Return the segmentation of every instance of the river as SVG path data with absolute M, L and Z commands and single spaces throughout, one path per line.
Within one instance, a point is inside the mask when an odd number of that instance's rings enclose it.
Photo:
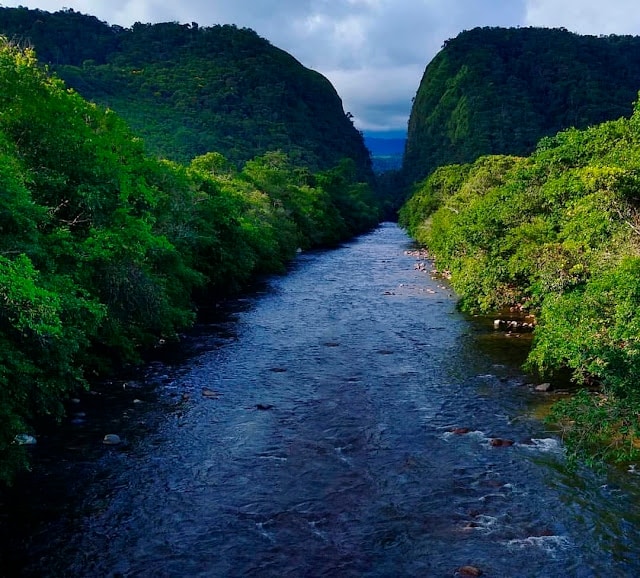
M 34 472 L 23 477 L 1 505 L 2 570 L 5 576 L 72 577 L 316 577 L 445 577 L 476 569 L 491 577 L 634 576 L 640 574 L 640 478 L 631 471 L 567 471 L 561 443 L 535 415 L 545 396 L 532 391 L 531 379 L 518 369 L 526 350 L 525 340 L 494 333 L 486 320 L 466 318 L 456 310 L 454 297 L 444 283 L 416 269 L 410 241 L 396 225 L 388 224 L 333 251 L 300 254 L 286 276 L 273 278 L 251 295 L 234 301 L 215 318 L 184 337 L 180 347 L 122 380 L 84 395 L 72 407 L 63 427 L 40 434 L 34 453 Z M 100 443 L 105 433 L 118 433 L 124 443 L 112 447 Z M 493 438 L 514 441 L 513 445 L 492 446 Z

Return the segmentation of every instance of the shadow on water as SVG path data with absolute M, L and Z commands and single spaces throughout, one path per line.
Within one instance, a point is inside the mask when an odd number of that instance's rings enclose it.
M 395 225 L 387 225 L 334 251 L 301 255 L 287 276 L 272 279 L 260 292 L 230 302 L 143 368 L 108 384 L 99 384 L 72 404 L 62 427 L 39 432 L 32 473 L 22 476 L 15 489 L 1 497 L 1 573 L 8 576 L 453 576 L 465 564 L 480 569 L 487 576 L 629 576 L 640 572 L 637 544 L 640 495 L 639 478 L 626 472 L 566 471 L 561 444 L 534 415 L 532 408 L 546 398 L 531 391 L 533 380 L 518 369 L 527 352 L 527 338 L 494 333 L 490 320 L 461 316 L 449 289 L 405 253 L 412 245 Z M 106 447 L 101 441 L 107 432 L 119 435 L 123 443 Z

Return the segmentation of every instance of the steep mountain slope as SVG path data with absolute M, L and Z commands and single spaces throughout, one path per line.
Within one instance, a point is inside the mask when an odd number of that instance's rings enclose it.
M 334 166 L 343 158 L 353 158 L 359 177 L 371 178 L 370 159 L 362 138 L 343 109 L 341 100 L 328 80 L 318 73 L 304 67 L 289 54 L 275 47 L 252 31 L 229 25 L 201 27 L 196 24 L 136 24 L 130 29 L 110 25 L 69 9 L 54 13 L 22 8 L 1 8 L 0 13 L 0 33 L 35 48 L 38 57 L 84 97 L 115 110 L 144 138 L 149 152 L 183 162 L 210 151 L 218 151 L 237 164 L 271 150 L 282 150 L 295 162 L 316 170 Z
M 404 161 L 405 180 L 409 183 L 422 179 L 440 165 L 471 162 L 483 154 L 529 154 L 539 139 L 569 127 L 582 128 L 608 120 L 630 115 L 640 87 L 640 38 L 628 36 L 580 36 L 562 29 L 514 28 L 477 28 L 463 33 L 446 43 L 426 69 L 415 98 L 410 117 Z

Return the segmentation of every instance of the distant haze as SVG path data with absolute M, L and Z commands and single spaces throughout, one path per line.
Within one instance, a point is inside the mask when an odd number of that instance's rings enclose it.
M 402 137 L 393 137 L 388 133 L 381 138 L 365 136 L 365 144 L 373 156 L 397 156 L 403 154 L 406 141 L 406 138 Z

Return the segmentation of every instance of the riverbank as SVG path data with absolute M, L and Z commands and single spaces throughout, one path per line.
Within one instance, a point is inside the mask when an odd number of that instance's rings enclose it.
M 525 568 L 531 575 L 562 576 L 619 570 L 633 576 L 640 564 L 632 529 L 640 526 L 634 517 L 640 498 L 640 478 L 620 472 L 567 471 L 561 443 L 533 414 L 538 403 L 549 396 L 532 391 L 534 383 L 519 367 L 527 349 L 525 340 L 494 331 L 491 319 L 460 314 L 448 284 L 414 268 L 408 239 L 394 224 L 385 226 L 330 252 L 306 252 L 297 257 L 286 276 L 272 278 L 260 295 L 247 295 L 228 316 L 183 337 L 184 351 L 152 363 L 138 374 L 112 384 L 114 415 L 106 415 L 107 400 L 88 393 L 77 411 L 85 412 L 84 423 L 70 424 L 66 441 L 39 440 L 33 475 L 11 496 L 11 518 L 4 510 L 0 568 L 10 568 L 5 557 L 22 564 L 18 575 L 43 577 L 69 575 L 79 578 L 112 575 L 271 576 L 338 575 L 348 577 L 449 575 L 470 566 L 490 576 L 510 576 Z M 105 432 L 120 435 L 123 444 L 111 447 L 102 443 Z M 88 445 L 84 451 L 72 440 L 85 437 Z
M 381 209 L 370 182 L 359 182 L 360 171 L 354 158 L 341 159 L 335 167 L 310 168 L 300 164 L 311 152 L 295 146 L 297 162 L 282 152 L 267 152 L 238 166 L 216 152 L 208 152 L 183 165 L 147 155 L 144 144 L 114 112 L 94 105 L 68 89 L 39 63 L 31 49 L 24 49 L 0 36 L 0 164 L 4 195 L 0 200 L 0 322 L 0 484 L 10 483 L 16 473 L 28 466 L 29 447 L 38 440 L 35 425 L 39 419 L 63 419 L 64 403 L 98 376 L 110 375 L 120 367 L 139 362 L 147 351 L 172 340 L 195 321 L 198 304 L 235 293 L 259 275 L 283 271 L 299 250 L 331 246 L 376 227 Z M 347 121 L 348 129 L 361 138 Z
M 415 188 L 415 193 L 400 212 L 402 226 L 435 257 L 439 269 L 450 271 L 452 287 L 460 297 L 460 309 L 472 313 L 490 313 L 512 306 L 535 317 L 534 341 L 524 367 L 549 382 L 567 370 L 583 392 L 554 409 L 551 416 L 562 425 L 564 438 L 573 456 L 594 463 L 600 460 L 627 463 L 640 459 L 640 266 L 639 214 L 636 192 L 640 187 L 636 168 L 640 163 L 640 109 L 631 117 L 581 131 L 570 130 L 542 140 L 532 157 L 483 157 L 471 165 L 442 167 Z

